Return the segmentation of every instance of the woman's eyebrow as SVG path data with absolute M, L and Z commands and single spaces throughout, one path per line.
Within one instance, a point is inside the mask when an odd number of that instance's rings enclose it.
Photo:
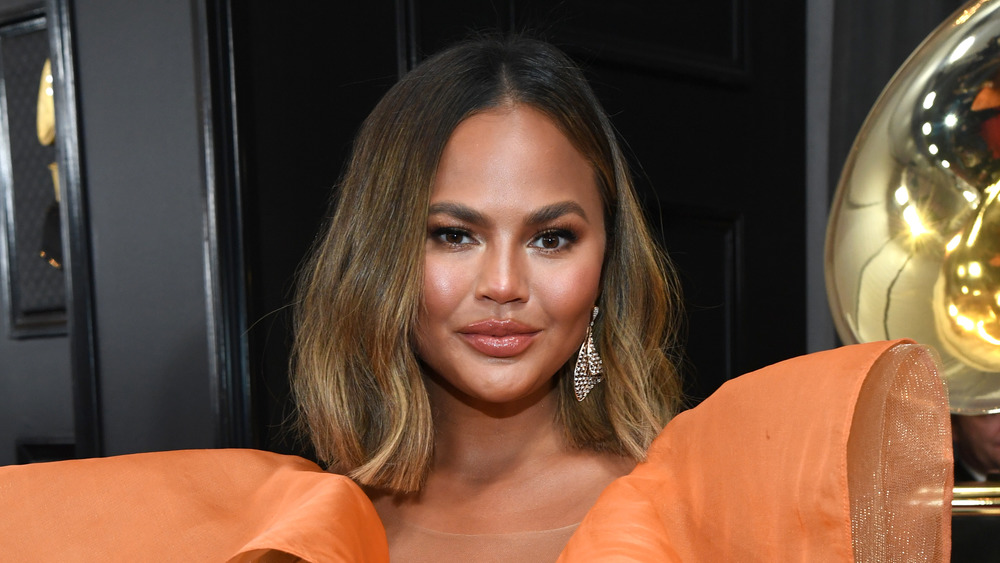
M 590 222 L 583 208 L 579 204 L 574 201 L 565 201 L 544 206 L 533 212 L 526 218 L 525 224 L 530 225 L 538 225 L 558 218 L 570 213 L 578 215 L 586 221 Z
M 567 214 L 576 214 L 588 222 L 590 222 L 582 206 L 574 201 L 565 201 L 544 206 L 530 213 L 524 220 L 526 225 L 536 225 L 557 219 Z M 472 208 L 459 203 L 446 201 L 430 204 L 428 211 L 428 215 L 446 214 L 464 222 L 479 226 L 488 225 L 489 221 L 486 216 Z
M 479 226 L 487 225 L 488 221 L 484 215 L 477 211 L 467 206 L 453 202 L 440 202 L 429 205 L 428 215 L 442 214 L 446 214 L 451 216 L 464 222 Z

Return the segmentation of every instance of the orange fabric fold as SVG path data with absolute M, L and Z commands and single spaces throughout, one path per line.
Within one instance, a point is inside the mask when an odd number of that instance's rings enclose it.
M 921 386 L 899 389 L 920 411 L 901 413 L 900 417 L 920 416 L 929 424 L 908 451 L 921 477 L 922 511 L 901 515 L 899 522 L 931 533 L 926 542 L 931 547 L 918 558 L 898 560 L 946 560 L 950 549 L 951 454 L 946 395 L 929 354 L 918 346 L 906 346 L 904 359 L 917 365 L 872 367 L 899 342 L 882 342 L 842 348 L 792 359 L 731 380 L 696 408 L 678 415 L 651 446 L 647 461 L 606 489 L 565 548 L 560 561 L 854 561 L 848 449 L 852 426 L 876 425 L 877 448 L 883 447 L 882 428 L 908 419 L 854 420 L 855 406 L 867 378 L 886 378 L 891 385 L 897 376 L 913 374 Z M 886 402 L 886 385 L 871 387 L 879 406 Z M 858 512 L 896 508 L 859 504 Z M 860 545 L 861 553 L 872 553 L 870 546 Z M 883 463 L 880 471 L 894 471 Z M 881 455 L 871 449 L 864 455 Z
M 317 465 L 300 458 L 250 450 L 202 450 L 145 454 L 0 468 L 0 541 L 4 559 L 14 561 L 232 561 L 255 560 L 271 549 L 316 562 L 389 561 L 385 532 L 373 507 L 359 487 L 346 477 L 323 472 Z

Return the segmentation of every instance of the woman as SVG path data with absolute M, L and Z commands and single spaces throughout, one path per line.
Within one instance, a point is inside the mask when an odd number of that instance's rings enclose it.
M 461 44 L 429 60 L 391 89 L 364 124 L 337 196 L 335 212 L 304 273 L 298 295 L 293 383 L 303 422 L 322 461 L 341 477 L 296 458 L 246 451 L 164 453 L 0 469 L 0 537 L 14 559 L 82 558 L 240 560 L 296 557 L 311 561 L 563 561 L 935 560 L 947 553 L 951 461 L 944 390 L 926 351 L 904 343 L 877 343 L 806 356 L 739 378 L 665 427 L 680 399 L 672 362 L 675 310 L 673 283 L 643 222 L 612 128 L 577 68 L 558 50 L 538 41 L 488 39 Z
M 367 487 L 386 526 L 392 550 L 438 553 L 455 543 L 424 531 L 484 535 L 530 533 L 519 559 L 538 551 L 537 560 L 553 560 L 604 487 L 633 468 L 675 409 L 681 392 L 669 357 L 676 308 L 670 278 L 646 227 L 611 126 L 583 77 L 570 60 L 545 42 L 485 40 L 458 45 L 432 58 L 402 80 L 382 99 L 360 131 L 354 155 L 338 191 L 338 207 L 305 275 L 299 298 L 294 386 L 304 419 L 321 460 Z M 574 359 L 584 340 L 596 348 L 604 378 L 579 402 L 574 391 Z M 497 547 L 477 540 L 481 553 L 462 555 L 479 560 Z

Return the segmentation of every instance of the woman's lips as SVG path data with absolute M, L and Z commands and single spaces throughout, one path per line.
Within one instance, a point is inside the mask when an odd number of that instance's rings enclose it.
M 521 334 L 498 337 L 480 334 L 469 334 L 463 333 L 462 335 L 469 344 L 476 350 L 485 355 L 498 358 L 505 358 L 515 356 L 524 351 L 531 343 L 535 335 L 533 334 Z
M 523 352 L 532 342 L 539 331 L 534 328 L 519 322 L 511 320 L 503 320 L 489 319 L 470 324 L 459 331 L 461 335 L 470 346 L 481 353 L 490 357 L 501 358 L 513 357 Z

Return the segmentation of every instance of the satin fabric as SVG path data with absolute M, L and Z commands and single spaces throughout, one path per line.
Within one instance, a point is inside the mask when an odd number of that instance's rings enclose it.
M 902 352 L 921 365 L 877 364 L 901 342 L 876 342 L 817 353 L 782 362 L 729 381 L 696 408 L 679 414 L 650 447 L 647 461 L 607 488 L 569 543 L 559 561 L 854 561 L 856 552 L 869 561 L 946 561 L 950 552 L 950 507 L 952 488 L 952 462 L 946 393 L 927 351 L 911 344 Z M 854 460 L 850 457 L 851 434 L 883 433 L 883 426 L 904 426 L 910 421 L 895 419 L 881 408 L 890 397 L 886 389 L 904 370 L 919 369 L 922 389 L 904 388 L 904 399 L 915 407 L 904 416 L 919 420 L 921 432 L 894 459 L 868 444 L 861 444 Z M 880 495 L 897 497 L 898 504 L 861 505 L 853 512 L 898 510 L 900 504 L 912 510 L 879 529 L 870 514 L 852 514 L 850 483 L 853 477 L 861 495 L 872 479 L 898 473 L 899 480 L 877 483 Z M 865 413 L 854 412 L 863 388 L 879 396 L 867 397 Z M 852 517 L 865 520 L 869 529 L 852 534 Z M 905 467 L 897 457 L 905 455 Z
M 314 562 L 388 561 L 388 550 L 382 525 L 368 498 L 349 478 L 324 472 L 319 466 L 301 458 L 251 450 L 194 450 L 129 455 L 116 457 L 0 468 L 0 559 L 11 561 L 93 562 L 120 561 L 255 561 L 272 549 Z
M 582 561 L 853 561 L 858 533 L 853 534 L 849 448 L 852 427 L 882 424 L 884 420 L 855 420 L 855 406 L 875 363 L 898 343 L 876 343 L 848 347 L 786 361 L 731 381 L 701 405 L 676 417 L 650 447 L 648 460 L 607 488 L 570 540 L 559 560 L 564 563 Z M 280 560 L 283 555 L 314 562 L 389 561 L 385 533 L 371 503 L 353 482 L 299 458 L 249 450 L 170 452 L 0 468 L 0 541 L 5 559 L 40 561 L 229 561 Z M 951 473 L 950 437 L 945 430 L 920 436 L 913 454 L 934 469 L 920 486 L 925 495 L 921 518 L 931 517 L 925 560 L 945 559 L 949 550 Z M 932 375 L 931 392 L 914 397 L 919 417 L 947 422 L 947 404 L 939 379 Z

